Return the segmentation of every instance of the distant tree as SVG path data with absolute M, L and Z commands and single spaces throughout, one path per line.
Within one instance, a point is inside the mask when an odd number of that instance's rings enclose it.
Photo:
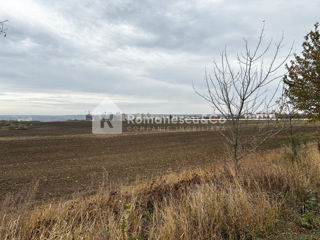
M 286 86 L 286 95 L 290 98 L 290 102 L 298 109 L 305 112 L 311 119 L 315 119 L 320 120 L 320 42 L 319 23 L 314 24 L 314 30 L 310 32 L 305 36 L 305 40 L 302 45 L 303 49 L 302 56 L 295 54 L 294 56 L 294 60 L 291 60 L 289 64 L 286 65 L 288 72 L 284 77 L 284 82 Z
M 280 57 L 280 51 L 283 46 L 283 36 L 279 42 L 273 44 L 272 40 L 268 42 L 265 47 L 263 46 L 264 32 L 264 23 L 262 29 L 255 47 L 250 48 L 247 40 L 244 41 L 244 51 L 236 55 L 235 59 L 230 59 L 226 49 L 221 53 L 219 62 L 213 61 L 213 74 L 206 72 L 205 79 L 206 89 L 204 94 L 195 89 L 195 92 L 209 103 L 215 111 L 218 111 L 222 117 L 228 120 L 225 126 L 225 130 L 220 132 L 232 150 L 232 156 L 236 173 L 238 172 L 239 164 L 239 160 L 248 154 L 254 151 L 269 139 L 281 131 L 283 127 L 275 127 L 276 122 L 269 118 L 270 114 L 274 109 L 274 98 L 284 75 L 278 70 L 285 64 L 291 53 L 291 49 L 284 57 Z M 256 124 L 252 124 L 252 121 L 246 121 L 242 119 L 245 113 L 254 113 L 259 111 L 268 117 L 262 121 L 256 121 Z M 276 87 L 270 89 L 270 84 L 277 81 Z
M 5 23 L 9 20 L 4 20 L 6 21 L 0 21 L 0 35 L 4 37 L 6 37 L 6 32 L 7 28 L 5 28 Z

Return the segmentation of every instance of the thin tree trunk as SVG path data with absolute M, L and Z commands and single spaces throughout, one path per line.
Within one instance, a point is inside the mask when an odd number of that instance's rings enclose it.
M 236 175 L 238 175 L 239 166 L 238 165 L 238 145 L 237 143 L 233 146 L 233 150 L 234 154 L 233 155 L 234 167 Z
M 290 134 L 292 140 L 293 137 L 293 129 L 292 120 L 292 116 L 289 116 L 290 130 Z
M 318 137 L 317 135 L 318 143 L 318 150 L 320 154 L 320 120 L 317 125 L 317 133 Z

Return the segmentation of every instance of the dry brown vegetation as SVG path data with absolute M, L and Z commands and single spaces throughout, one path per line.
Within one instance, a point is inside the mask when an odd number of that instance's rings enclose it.
M 242 161 L 238 176 L 227 166 L 221 163 L 195 169 L 170 174 L 153 181 L 145 181 L 129 186 L 122 186 L 115 191 L 103 186 L 98 193 L 92 196 L 77 196 L 71 200 L 39 206 L 33 205 L 32 196 L 36 186 L 15 197 L 8 198 L 2 203 L 0 213 L 0 239 L 129 239 L 242 239 L 301 239 L 296 237 L 301 233 L 307 232 L 310 237 L 304 239 L 318 239 L 313 233 L 319 227 L 318 196 L 316 191 L 320 182 L 320 157 L 316 144 L 301 149 L 296 161 L 292 162 L 285 158 L 287 149 L 272 150 L 258 155 L 251 155 Z

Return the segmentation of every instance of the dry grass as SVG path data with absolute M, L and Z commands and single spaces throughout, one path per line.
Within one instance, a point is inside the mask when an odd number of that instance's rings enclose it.
M 290 217 L 290 214 L 299 212 L 305 201 L 307 189 L 317 189 L 320 182 L 320 156 L 314 144 L 307 149 L 303 149 L 297 161 L 293 163 L 283 158 L 285 150 L 274 150 L 261 155 L 252 155 L 243 161 L 238 177 L 229 167 L 219 164 L 200 169 L 189 170 L 176 174 L 167 175 L 151 182 L 138 183 L 132 186 L 124 186 L 116 191 L 104 189 L 93 196 L 79 196 L 71 200 L 39 206 L 32 206 L 32 198 L 30 193 L 27 201 L 16 201 L 13 206 L 14 198 L 8 199 L 1 205 L 0 234 L 0 239 L 65 239 L 128 239 L 132 240 L 147 239 L 265 239 L 279 228 L 279 223 Z

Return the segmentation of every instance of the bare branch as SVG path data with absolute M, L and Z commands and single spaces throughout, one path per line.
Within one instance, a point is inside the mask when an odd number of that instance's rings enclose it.
M 1 36 L 6 37 L 6 33 L 7 29 L 5 26 L 5 23 L 9 21 L 7 20 L 3 20 L 5 21 L 0 21 L 0 35 L 3 35 Z
M 274 112 L 276 106 L 274 101 L 281 86 L 281 81 L 278 81 L 284 75 L 277 72 L 285 63 L 291 55 L 293 44 L 288 53 L 279 61 L 281 48 L 283 48 L 284 37 L 283 35 L 277 44 L 273 45 L 273 40 L 268 41 L 265 47 L 262 47 L 264 42 L 265 23 L 263 23 L 257 42 L 254 48 L 250 50 L 248 41 L 244 38 L 244 52 L 236 54 L 235 63 L 231 61 L 226 47 L 221 53 L 219 61 L 213 61 L 213 66 L 212 75 L 205 70 L 205 79 L 207 94 L 200 93 L 193 87 L 196 93 L 208 102 L 225 118 L 228 120 L 227 125 L 228 131 L 221 131 L 220 133 L 226 141 L 233 149 L 235 166 L 238 167 L 238 161 L 248 153 L 254 151 L 266 141 L 281 131 L 281 128 L 270 128 L 269 112 Z M 240 154 L 239 151 L 243 146 L 247 145 L 243 138 L 245 134 L 243 132 L 243 126 L 249 123 L 244 120 L 244 113 L 254 113 L 260 111 L 269 116 L 266 121 L 256 121 L 258 131 L 253 133 L 254 137 L 249 137 L 251 145 L 248 149 Z M 267 88 L 271 83 L 278 80 L 276 87 L 272 90 Z M 265 59 L 269 56 L 274 45 L 274 50 L 268 63 Z

